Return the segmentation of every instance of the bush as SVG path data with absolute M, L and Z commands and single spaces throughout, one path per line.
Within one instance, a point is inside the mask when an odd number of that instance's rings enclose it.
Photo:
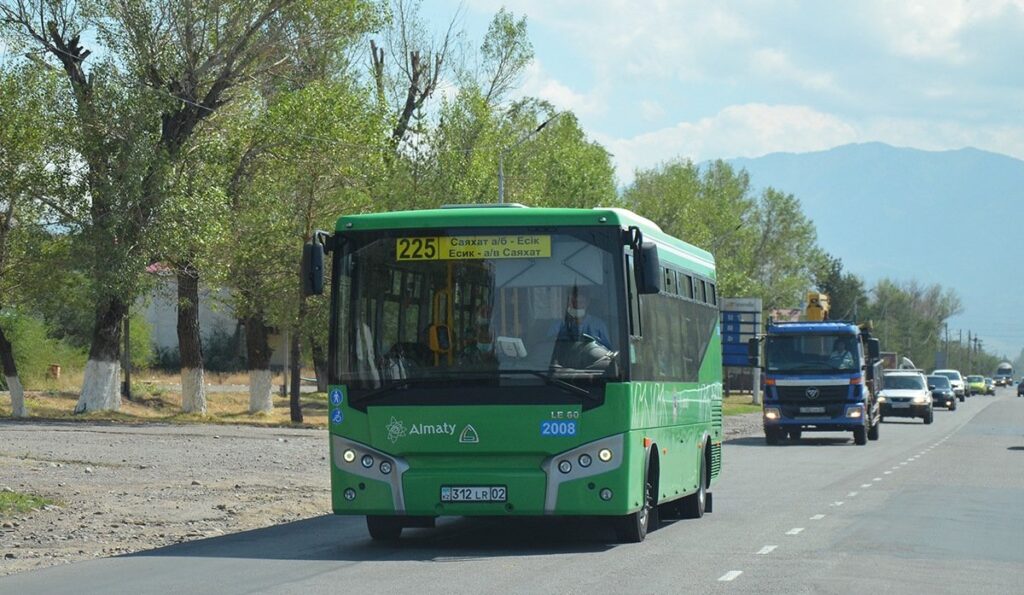
M 65 370 L 76 370 L 83 369 L 87 358 L 86 350 L 74 347 L 65 342 L 48 336 L 46 327 L 42 320 L 28 316 L 12 310 L 0 312 L 0 324 L 13 347 L 15 360 L 22 385 L 27 388 L 40 384 L 46 379 L 50 364 L 58 364 Z

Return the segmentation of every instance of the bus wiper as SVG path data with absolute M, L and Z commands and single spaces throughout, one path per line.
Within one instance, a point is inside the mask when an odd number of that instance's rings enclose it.
M 561 379 L 555 378 L 552 374 L 534 370 L 505 370 L 500 373 L 527 374 L 533 375 L 544 380 L 547 384 L 556 386 L 574 394 L 578 395 L 597 403 L 600 399 L 591 394 L 590 391 Z

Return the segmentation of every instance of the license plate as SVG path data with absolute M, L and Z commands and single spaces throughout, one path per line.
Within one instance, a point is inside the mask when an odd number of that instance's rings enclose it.
M 441 502 L 505 502 L 507 499 L 507 486 L 441 486 Z
M 800 407 L 800 413 L 826 413 L 826 408 L 824 407 Z
M 897 403 L 892 403 L 892 407 L 895 408 L 909 408 L 911 404 L 910 403 L 902 402 L 895 402 Z

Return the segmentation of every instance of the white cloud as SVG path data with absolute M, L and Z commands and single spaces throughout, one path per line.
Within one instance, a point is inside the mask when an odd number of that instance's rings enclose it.
M 894 2 L 883 0 L 877 0 L 869 10 L 877 15 L 877 22 L 886 36 L 891 49 L 896 54 L 919 59 L 937 59 L 953 64 L 963 64 L 971 57 L 969 50 L 964 47 L 962 37 L 967 30 L 984 22 L 1001 18 L 1007 10 L 1024 12 L 1024 3 L 1020 0 L 989 0 L 982 2 L 967 0 L 921 0 Z
M 836 84 L 831 74 L 810 71 L 799 67 L 794 64 L 788 54 L 778 49 L 766 48 L 756 50 L 752 53 L 751 66 L 756 74 L 780 81 L 793 82 L 808 89 L 819 91 L 834 91 Z
M 644 119 L 648 121 L 655 121 L 660 119 L 665 116 L 666 112 L 663 106 L 656 101 L 646 99 L 641 101 L 640 106 L 640 112 Z
M 571 110 L 578 116 L 592 116 L 604 114 L 607 109 L 603 93 L 581 93 L 554 78 L 546 72 L 539 60 L 535 60 L 527 68 L 519 93 L 523 96 L 537 97 L 548 101 L 561 110 Z
M 834 116 L 816 111 L 804 106 L 746 104 L 727 107 L 713 116 L 628 138 L 597 137 L 613 154 L 620 183 L 630 183 L 636 168 L 645 168 L 680 157 L 700 161 L 711 159 L 739 157 L 755 157 L 778 151 L 800 152 L 822 150 L 859 140 L 855 127 Z

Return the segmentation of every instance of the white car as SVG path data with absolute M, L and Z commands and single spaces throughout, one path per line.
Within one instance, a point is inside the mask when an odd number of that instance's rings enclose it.
M 950 369 L 940 369 L 932 372 L 932 374 L 942 375 L 949 378 L 955 394 L 960 401 L 963 402 L 967 395 L 965 383 L 963 378 L 959 371 Z
M 933 405 L 931 392 L 928 388 L 926 377 L 920 372 L 912 370 L 888 370 L 883 373 L 882 383 L 883 388 L 879 394 L 879 400 L 882 417 L 903 417 L 922 418 L 925 424 L 931 424 L 933 420 Z

